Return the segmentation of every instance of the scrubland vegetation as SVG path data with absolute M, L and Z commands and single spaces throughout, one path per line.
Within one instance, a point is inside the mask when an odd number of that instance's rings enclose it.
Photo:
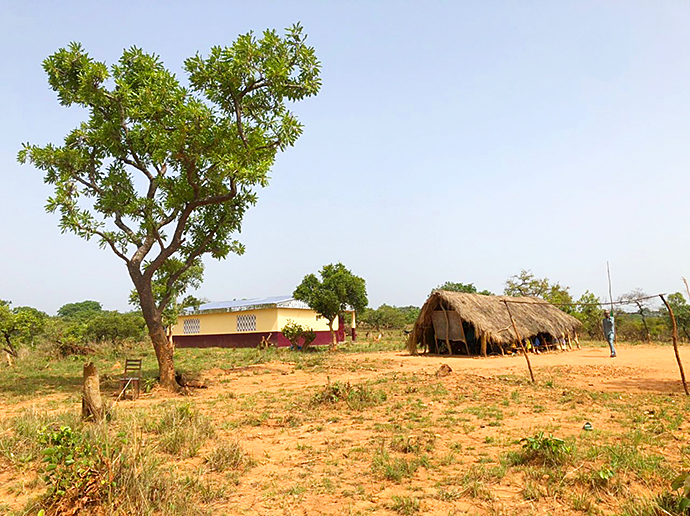
M 622 514 L 630 516 L 683 515 L 683 491 L 671 485 L 681 472 L 690 470 L 690 399 L 675 392 L 613 392 L 582 388 L 563 367 L 539 368 L 539 381 L 532 385 L 523 374 L 475 371 L 472 364 L 521 359 L 457 359 L 448 377 L 437 377 L 422 357 L 410 357 L 402 352 L 402 334 L 394 333 L 377 342 L 349 343 L 338 354 L 319 349 L 303 352 L 280 349 L 177 349 L 178 368 L 206 379 L 209 388 L 193 390 L 188 396 L 172 395 L 154 386 L 157 364 L 150 345 L 129 345 L 126 349 L 97 344 L 89 358 L 99 366 L 108 414 L 103 424 L 81 422 L 79 415 L 82 356 L 57 357 L 45 344 L 22 348 L 13 367 L 3 365 L 0 376 L 0 508 L 7 514 L 250 514 Z M 125 355 L 143 357 L 146 392 L 139 400 L 114 402 L 113 395 Z M 587 349 L 569 354 L 597 352 L 598 343 L 586 343 Z M 593 421 L 591 432 L 582 428 L 586 421 Z

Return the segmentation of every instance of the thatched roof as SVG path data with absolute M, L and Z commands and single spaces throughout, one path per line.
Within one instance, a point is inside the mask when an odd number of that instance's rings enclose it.
M 493 342 L 503 345 L 515 342 L 515 336 L 511 321 L 504 300 L 509 302 L 510 309 L 521 337 L 532 337 L 540 333 L 547 333 L 558 338 L 563 333 L 572 335 L 582 325 L 577 319 L 565 313 L 542 299 L 531 297 L 490 296 L 437 290 L 432 293 L 421 309 L 419 317 L 415 323 L 410 342 L 410 347 L 413 351 L 421 340 L 424 329 L 431 327 L 433 311 L 441 309 L 441 302 L 446 309 L 455 311 L 463 321 L 473 324 L 477 338 L 484 334 Z

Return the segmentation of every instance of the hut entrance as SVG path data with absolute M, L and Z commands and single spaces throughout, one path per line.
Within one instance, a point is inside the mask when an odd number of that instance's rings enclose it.
M 459 314 L 454 310 L 440 306 L 440 309 L 432 311 L 432 318 L 434 338 L 434 347 L 433 352 L 441 354 L 448 354 L 459 355 L 461 354 L 470 355 L 475 343 L 474 332 L 473 326 L 463 321 Z

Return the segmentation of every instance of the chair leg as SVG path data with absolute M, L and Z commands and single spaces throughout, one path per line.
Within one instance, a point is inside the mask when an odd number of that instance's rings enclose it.
M 138 379 L 132 381 L 135 383 L 134 389 L 135 387 L 135 398 L 133 399 L 138 399 L 140 395 L 140 380 Z

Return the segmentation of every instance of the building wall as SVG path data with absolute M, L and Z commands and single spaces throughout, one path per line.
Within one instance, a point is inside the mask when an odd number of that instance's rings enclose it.
M 308 326 L 316 331 L 328 331 L 328 321 L 324 318 L 317 318 L 317 313 L 311 310 L 287 308 L 265 308 L 267 309 L 241 311 L 237 312 L 211 313 L 179 316 L 177 323 L 172 329 L 172 336 L 184 335 L 184 320 L 198 319 L 199 323 L 199 331 L 191 334 L 198 335 L 212 335 L 234 333 L 250 333 L 250 332 L 237 332 L 237 316 L 256 315 L 256 332 L 260 333 L 273 332 L 279 332 L 285 325 L 290 320 L 304 326 Z M 339 328 L 337 318 L 334 324 L 335 331 Z
M 317 335 L 313 345 L 324 345 L 330 343 L 331 338 L 326 319 L 317 317 L 316 311 L 291 308 L 265 308 L 235 312 L 207 313 L 179 316 L 177 324 L 172 327 L 172 335 L 175 345 L 179 347 L 256 347 L 264 339 L 278 346 L 287 346 L 291 343 L 279 332 L 285 325 L 290 320 L 313 329 Z M 237 322 L 238 316 L 252 316 L 256 316 L 256 329 L 249 331 L 237 331 Z M 340 330 L 337 318 L 333 325 L 339 342 L 344 339 L 344 333 Z M 192 325 L 195 331 L 191 333 L 184 333 L 185 321 Z
M 250 331 L 244 332 L 237 332 L 237 320 L 238 316 L 243 316 L 252 315 L 256 316 L 256 330 L 253 332 L 275 332 L 279 331 L 278 324 L 278 315 L 276 307 L 258 310 L 250 310 L 234 312 L 214 313 L 209 313 L 179 316 L 177 324 L 172 327 L 172 336 L 186 335 L 184 331 L 184 320 L 199 320 L 199 331 L 189 335 L 211 335 L 237 333 L 251 333 Z
M 277 321 L 277 326 L 280 330 L 286 325 L 289 320 L 297 323 L 303 326 L 307 326 L 316 331 L 325 331 L 329 330 L 328 325 L 328 321 L 324 318 L 317 318 L 317 313 L 311 310 L 284 308 L 278 308 Z M 334 329 L 338 330 L 338 322 L 337 319 L 334 323 Z

